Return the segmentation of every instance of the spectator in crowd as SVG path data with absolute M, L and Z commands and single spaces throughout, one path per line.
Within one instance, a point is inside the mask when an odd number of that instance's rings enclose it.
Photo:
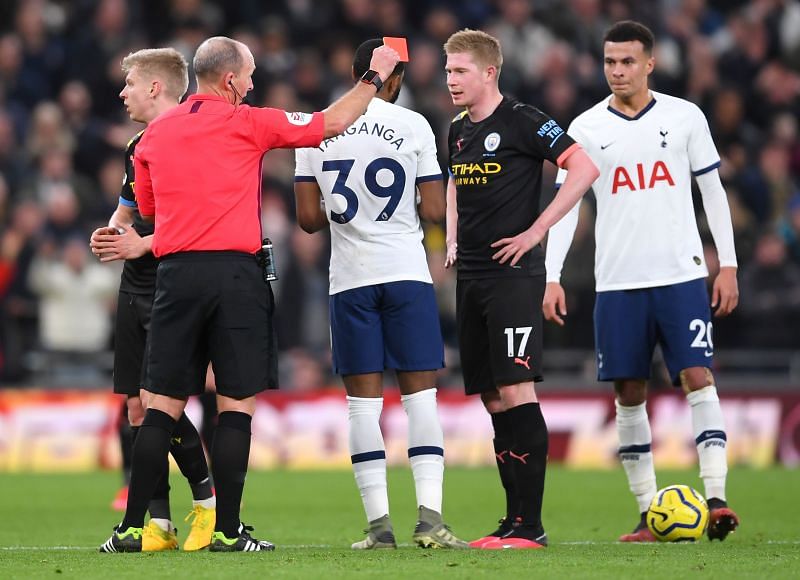
M 748 341 L 764 348 L 799 348 L 798 330 L 800 323 L 800 265 L 789 260 L 786 243 L 778 234 L 771 230 L 766 230 L 758 239 L 752 261 L 743 269 L 742 276 L 740 308 L 744 326 L 747 330 Z
M 63 248 L 53 248 L 53 252 L 40 253 L 31 266 L 29 282 L 31 288 L 39 298 L 39 313 L 41 346 L 48 351 L 66 353 L 97 353 L 109 347 L 111 335 L 111 321 L 110 312 L 116 287 L 116 274 L 92 260 L 84 237 L 72 237 L 65 241 Z

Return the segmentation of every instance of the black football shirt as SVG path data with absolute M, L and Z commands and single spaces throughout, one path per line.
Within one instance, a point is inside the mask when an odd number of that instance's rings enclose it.
M 464 111 L 451 124 L 448 143 L 450 177 L 455 181 L 458 213 L 458 277 L 463 279 L 514 276 L 533 276 L 545 273 L 543 248 L 539 245 L 526 253 L 514 267 L 491 259 L 498 250 L 490 245 L 497 240 L 517 235 L 530 227 L 540 214 L 542 169 L 544 160 L 554 162 L 575 143 L 555 121 L 537 108 L 505 97 L 495 111 L 487 118 L 475 124 Z
M 150 252 L 139 258 L 125 261 L 121 278 L 120 291 L 136 294 L 153 294 L 155 291 L 157 260 Z M 142 130 L 129 141 L 126 149 L 125 166 L 125 173 L 120 194 L 120 203 L 132 207 L 136 207 L 134 164 L 134 151 L 143 134 Z M 133 226 L 136 232 L 142 237 L 154 234 L 154 225 L 143 220 L 137 208 L 134 212 L 134 219 Z

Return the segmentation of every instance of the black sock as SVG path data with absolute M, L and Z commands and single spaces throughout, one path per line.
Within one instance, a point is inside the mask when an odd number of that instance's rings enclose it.
M 524 526 L 529 526 L 538 530 L 542 529 L 541 516 L 548 448 L 548 437 L 547 428 L 538 403 L 527 403 L 508 410 L 514 433 L 514 444 L 509 454 L 512 459 L 515 480 L 520 506 L 519 515 Z
M 172 437 L 170 451 L 176 462 L 181 472 L 189 482 L 194 500 L 201 500 L 210 498 L 212 494 L 208 468 L 205 455 L 199 433 L 185 412 L 179 419 Z
M 251 439 L 251 416 L 243 412 L 227 411 L 220 413 L 212 447 L 211 460 L 217 497 L 217 516 L 215 530 L 222 532 L 229 538 L 238 536 L 240 521 L 240 505 L 247 472 Z
M 127 402 L 124 402 L 117 428 L 119 437 L 121 453 L 124 484 L 128 485 L 130 480 L 131 460 L 133 441 L 133 428 L 130 424 L 127 417 Z
M 495 434 L 493 441 L 497 466 L 506 497 L 506 517 L 510 523 L 517 516 L 519 509 L 517 494 L 514 483 L 514 474 L 512 461 L 509 455 L 513 442 L 513 431 L 511 422 L 508 412 L 490 414 Z
M 130 527 L 143 527 L 144 519 L 148 506 L 160 477 L 166 470 L 168 464 L 167 459 L 170 438 L 176 422 L 167 413 L 154 409 L 148 409 L 143 422 L 136 437 L 133 449 L 131 481 L 130 485 L 126 512 L 120 528 L 124 530 Z

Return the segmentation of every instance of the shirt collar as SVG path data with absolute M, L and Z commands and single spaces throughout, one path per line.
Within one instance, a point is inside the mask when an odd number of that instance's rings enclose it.
M 224 97 L 219 95 L 209 94 L 192 94 L 185 100 L 190 101 L 199 101 L 204 100 L 213 101 L 217 101 L 225 103 L 231 105 L 230 101 L 229 101 Z

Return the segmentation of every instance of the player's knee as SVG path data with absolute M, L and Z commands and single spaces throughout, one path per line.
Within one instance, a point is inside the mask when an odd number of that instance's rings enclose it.
M 506 409 L 498 391 L 492 391 L 481 393 L 481 399 L 488 413 L 492 414 L 504 412 Z
M 710 369 L 706 367 L 693 367 L 682 370 L 679 375 L 682 390 L 687 394 L 704 388 L 708 386 L 714 385 L 714 378 Z
M 144 418 L 145 411 L 141 397 L 136 396 L 127 398 L 126 404 L 129 423 L 134 427 L 140 426 Z
M 510 385 L 505 385 L 498 388 L 504 409 L 510 409 L 517 406 L 529 403 L 537 402 L 533 381 Z
M 636 406 L 645 402 L 647 397 L 647 390 L 645 381 L 635 380 L 623 380 L 614 382 L 616 397 L 619 403 L 624 406 Z

